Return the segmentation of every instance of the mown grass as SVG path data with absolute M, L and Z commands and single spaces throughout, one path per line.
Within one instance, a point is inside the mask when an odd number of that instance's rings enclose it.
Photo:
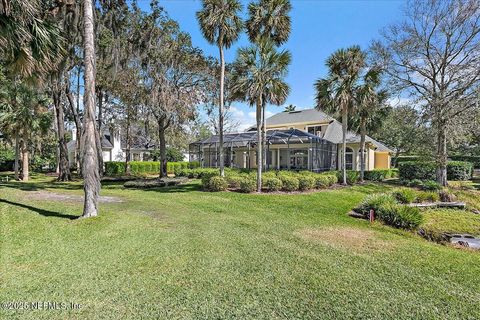
M 79 310 L 38 310 L 20 311 L 0 310 L 0 318 L 37 319 L 153 319 L 233 318 L 270 319 L 280 318 L 315 319 L 352 318 L 387 319 L 480 318 L 480 255 L 428 242 L 412 234 L 349 217 L 347 213 L 368 194 L 383 191 L 389 187 L 385 185 L 367 185 L 297 195 L 252 195 L 229 192 L 213 193 L 202 192 L 197 181 L 178 187 L 144 191 L 123 189 L 120 183 L 104 184 L 101 195 L 117 197 L 124 202 L 101 203 L 101 215 L 93 219 L 70 219 L 81 214 L 81 201 L 46 201 L 38 198 L 44 191 L 73 195 L 82 195 L 80 182 L 58 184 L 43 176 L 36 176 L 31 183 L 0 182 L 0 302 L 17 301 L 41 301 L 74 302 L 82 305 Z

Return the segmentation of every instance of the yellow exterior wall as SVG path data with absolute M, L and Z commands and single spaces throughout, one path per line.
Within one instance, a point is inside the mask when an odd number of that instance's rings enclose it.
M 390 156 L 388 152 L 375 152 L 375 169 L 389 169 L 390 167 Z

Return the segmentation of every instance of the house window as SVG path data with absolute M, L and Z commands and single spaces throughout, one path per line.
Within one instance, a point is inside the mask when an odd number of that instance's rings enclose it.
M 307 126 L 307 132 L 314 135 L 319 136 L 321 136 L 322 132 L 322 128 L 319 124 L 318 126 Z
M 345 156 L 346 162 L 345 160 L 346 169 L 349 170 L 353 170 L 353 150 L 347 146 Z
M 307 169 L 308 165 L 308 150 L 306 149 L 299 149 L 297 150 L 292 150 L 290 154 L 290 168 L 293 169 Z

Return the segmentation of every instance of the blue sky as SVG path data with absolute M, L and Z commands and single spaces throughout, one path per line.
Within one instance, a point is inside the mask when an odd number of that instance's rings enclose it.
M 326 70 L 324 63 L 327 57 L 337 49 L 357 44 L 366 49 L 371 41 L 379 37 L 379 33 L 382 28 L 401 19 L 403 1 L 359 1 L 292 0 L 292 32 L 289 40 L 283 47 L 289 50 L 292 55 L 292 63 L 289 69 L 287 80 L 291 88 L 291 93 L 285 105 L 294 104 L 299 109 L 314 107 L 314 93 L 313 84 L 315 80 L 326 75 Z M 160 3 L 168 13 L 170 17 L 179 22 L 182 30 L 191 34 L 194 45 L 202 49 L 207 55 L 218 56 L 218 49 L 207 42 L 201 35 L 195 14 L 201 7 L 201 0 L 160 0 Z M 241 124 L 241 130 L 254 123 L 254 110 L 245 105 L 235 103 L 232 111 L 235 117 Z M 249 45 L 247 37 L 244 33 L 239 41 L 226 52 L 226 60 L 231 63 L 235 58 L 237 47 Z M 268 115 L 281 111 L 284 107 L 268 106 L 267 111 Z M 141 9 L 149 10 L 149 0 L 138 0 Z M 242 1 L 244 8 L 244 15 L 249 1 Z

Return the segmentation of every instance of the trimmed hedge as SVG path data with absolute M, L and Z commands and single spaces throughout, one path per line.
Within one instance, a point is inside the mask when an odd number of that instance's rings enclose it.
M 133 175 L 156 174 L 160 172 L 160 163 L 157 161 L 129 161 L 130 173 Z M 125 173 L 125 162 L 115 161 L 108 161 L 104 163 L 105 167 L 105 175 L 110 176 L 121 175 Z M 199 167 L 199 162 L 167 162 L 167 174 L 173 174 L 183 169 L 194 169 Z
M 110 176 L 121 175 L 125 173 L 125 162 L 111 161 L 107 162 L 104 162 L 105 170 L 105 174 L 106 176 Z
M 473 163 L 472 164 L 475 169 L 480 169 L 480 156 L 470 156 L 456 155 L 454 156 L 449 156 L 449 160 L 450 159 L 453 161 L 457 161 Z
M 447 166 L 447 176 L 448 180 L 468 180 L 472 177 L 473 171 L 473 164 L 469 162 L 457 161 L 450 161 Z
M 436 180 L 436 164 L 433 162 L 409 161 L 407 162 L 403 162 L 398 165 L 399 171 L 399 175 L 400 179 L 405 180 L 413 180 L 418 179 L 423 181 L 428 180 Z

